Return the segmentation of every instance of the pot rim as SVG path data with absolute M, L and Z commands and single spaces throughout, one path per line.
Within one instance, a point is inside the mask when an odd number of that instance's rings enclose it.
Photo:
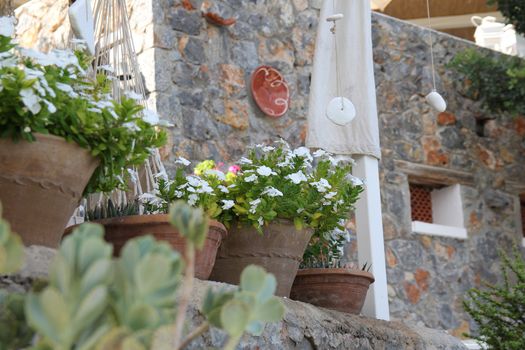
M 374 276 L 369 272 L 355 269 L 337 268 L 309 268 L 305 269 L 299 269 L 296 276 L 303 276 L 326 275 L 349 275 L 362 277 L 370 280 L 371 285 L 375 280 Z
M 169 223 L 169 214 L 144 214 L 140 215 L 132 215 L 108 218 L 104 219 L 89 221 L 85 221 L 88 222 L 100 224 L 104 226 L 115 226 L 113 225 L 127 226 L 139 224 L 158 224 Z M 226 228 L 223 224 L 216 220 L 210 219 L 208 225 L 212 227 L 216 228 L 221 231 L 222 238 L 226 237 L 228 232 Z M 81 224 L 77 224 L 68 227 L 64 230 L 68 233 L 70 232 Z

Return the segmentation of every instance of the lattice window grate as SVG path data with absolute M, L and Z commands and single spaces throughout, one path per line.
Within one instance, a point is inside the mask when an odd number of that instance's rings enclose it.
M 432 208 L 432 200 L 431 193 L 433 188 L 428 186 L 422 185 L 410 184 L 411 213 L 412 217 L 412 221 L 419 221 L 429 223 L 433 223 Z

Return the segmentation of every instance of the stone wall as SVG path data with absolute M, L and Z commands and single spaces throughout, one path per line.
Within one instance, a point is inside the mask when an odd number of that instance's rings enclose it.
M 381 172 L 383 215 L 391 318 L 447 330 L 458 336 L 475 328 L 460 305 L 467 290 L 485 280 L 493 282 L 499 279 L 498 247 L 508 251 L 513 241 L 521 240 L 518 194 L 525 193 L 523 175 L 525 168 L 525 119 L 488 114 L 479 103 L 464 97 L 465 83 L 444 65 L 458 52 L 474 46 L 470 43 L 442 34 L 435 34 L 438 86 L 448 100 L 449 112 L 437 114 L 424 103 L 424 95 L 431 87 L 426 31 L 420 28 L 376 13 L 373 17 L 374 58 L 382 149 Z M 280 135 L 296 146 L 304 143 L 310 76 L 320 1 L 310 0 L 227 0 L 205 1 L 225 16 L 234 15 L 238 21 L 231 27 L 218 27 L 205 21 L 200 12 L 202 1 L 194 0 L 130 0 L 136 44 L 150 97 L 160 114 L 174 123 L 167 163 L 168 170 L 177 155 L 193 160 L 212 159 L 233 163 L 250 144 L 269 141 Z M 462 240 L 413 234 L 411 227 L 409 180 L 414 181 L 429 180 L 462 184 L 462 196 L 468 239 Z M 291 109 L 280 119 L 266 118 L 254 104 L 249 91 L 250 74 L 260 64 L 271 65 L 281 70 L 289 84 L 291 92 Z M 414 178 L 414 165 L 420 174 Z M 29 26 L 20 32 L 31 31 Z

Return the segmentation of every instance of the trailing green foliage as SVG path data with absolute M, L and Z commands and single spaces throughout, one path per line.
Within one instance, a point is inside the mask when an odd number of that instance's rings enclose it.
M 112 82 L 101 76 L 95 81 L 90 80 L 86 72 L 91 59 L 81 51 L 75 52 L 56 50 L 46 54 L 22 48 L 12 44 L 11 38 L 0 34 L 0 138 L 7 138 L 17 141 L 35 141 L 35 133 L 49 134 L 61 137 L 86 149 L 101 161 L 84 192 L 108 192 L 116 188 L 126 189 L 128 175 L 126 168 L 141 165 L 149 155 L 152 148 L 163 146 L 166 141 L 166 133 L 158 128 L 158 117 L 142 107 L 136 100 L 124 97 L 121 102 L 114 101 L 108 93 L 108 86 Z
M 144 350 L 156 345 L 165 349 L 174 339 L 173 326 L 177 306 L 181 299 L 177 289 L 183 284 L 182 272 L 184 263 L 180 254 L 172 250 L 168 244 L 155 241 L 150 235 L 130 240 L 124 247 L 119 258 L 112 258 L 112 247 L 103 240 L 103 228 L 99 225 L 85 223 L 64 239 L 50 267 L 48 285 L 41 290 L 31 292 L 27 295 L 8 295 L 0 292 L 0 349 L 27 348 L 36 331 L 37 342 L 31 349 L 48 350 L 81 350 L 108 349 Z M 210 319 L 198 328 L 204 331 L 211 325 L 224 329 L 230 335 L 225 349 L 234 349 L 245 330 L 253 334 L 260 334 L 266 322 L 275 322 L 282 318 L 284 310 L 280 300 L 273 296 L 276 285 L 275 278 L 259 267 L 249 266 L 242 273 L 239 291 L 208 291 L 203 307 L 203 313 Z M 200 246 L 207 232 L 207 220 L 201 209 L 195 209 L 179 201 L 173 205 L 170 215 L 173 223 L 189 242 L 188 247 Z M 188 345 L 194 338 L 203 333 L 193 333 L 185 337 L 184 346 Z
M 22 266 L 24 258 L 24 247 L 20 237 L 12 233 L 8 222 L 2 219 L 2 206 L 0 202 L 0 274 L 8 274 L 16 272 Z
M 525 115 L 525 60 L 518 57 L 504 55 L 500 55 L 496 58 L 484 52 L 482 53 L 474 49 L 471 49 L 458 53 L 449 64 L 449 67 L 466 76 L 467 80 L 467 96 L 475 100 L 481 100 L 486 108 L 493 113 L 500 113 L 505 112 L 514 116 L 519 115 Z
M 490 5 L 496 4 L 498 9 L 506 18 L 508 24 L 513 24 L 515 28 L 518 33 L 525 34 L 525 2 L 522 0 L 489 0 L 486 2 Z
M 479 336 L 473 336 L 478 340 L 487 344 L 490 349 L 513 350 L 520 350 L 525 349 L 525 262 L 516 248 L 512 258 L 501 252 L 503 281 L 503 285 L 494 285 L 486 284 L 486 290 L 473 289 L 468 292 L 468 299 L 463 304 L 465 309 L 479 326 Z

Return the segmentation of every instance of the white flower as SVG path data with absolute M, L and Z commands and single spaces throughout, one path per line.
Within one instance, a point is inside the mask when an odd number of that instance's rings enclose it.
M 235 205 L 235 202 L 232 200 L 221 200 L 223 204 L 222 208 L 223 210 L 227 210 L 231 208 Z
M 298 208 L 296 212 L 298 213 L 296 214 L 299 214 L 303 212 L 304 210 L 304 208 Z
M 86 111 L 97 113 L 102 113 L 102 110 L 98 108 L 91 107 L 86 109 L 88 110 Z
M 208 175 L 214 176 L 218 178 L 218 179 L 222 181 L 226 180 L 226 176 L 225 176 L 224 172 L 221 171 L 216 169 L 209 169 L 205 171 L 205 174 Z
M 256 171 L 259 175 L 264 176 L 277 175 L 272 169 L 266 166 L 259 166 Z
M 253 174 L 249 176 L 244 179 L 247 182 L 253 182 L 257 180 L 258 179 L 257 175 Z
M 126 91 L 125 94 L 126 97 L 133 100 L 139 101 L 144 99 L 144 97 L 140 94 L 137 93 L 133 91 Z
M 109 65 L 102 65 L 96 68 L 99 70 L 103 70 L 106 71 L 110 73 L 113 73 L 114 71 L 113 67 Z
M 188 166 L 192 163 L 190 161 L 182 157 L 178 157 L 176 161 L 175 160 L 175 164 L 182 164 L 184 166 Z
M 354 176 L 350 174 L 349 173 L 346 177 L 346 179 L 350 181 L 354 186 L 360 186 L 364 185 L 364 181 L 361 179 Z
M 258 220 L 258 222 L 259 226 L 263 226 L 264 225 L 264 221 L 263 217 L 259 217 Z
M 304 147 L 300 147 L 296 149 L 293 152 L 294 155 L 299 157 L 304 158 L 310 161 L 313 159 L 308 148 Z
M 144 109 L 142 112 L 143 114 L 142 119 L 147 123 L 152 125 L 156 125 L 158 124 L 160 119 L 156 112 L 153 111 L 148 109 Z
M 250 159 L 243 157 L 239 160 L 240 165 L 241 164 L 253 164 L 253 163 Z
M 137 171 L 128 168 L 127 171 L 130 176 L 130 180 L 135 184 L 137 183 L 138 175 Z
M 299 184 L 299 183 L 307 181 L 307 179 L 303 172 L 302 171 L 298 171 L 298 172 L 286 176 L 286 178 L 291 180 L 294 184 Z
M 337 195 L 337 192 L 330 192 L 328 193 L 323 197 L 328 200 L 333 198 L 333 197 Z
M 222 185 L 219 185 L 218 187 L 221 192 L 225 193 L 229 193 L 229 189 L 226 187 Z
M 313 156 L 317 158 L 320 157 L 322 157 L 329 154 L 329 153 L 322 149 L 319 149 L 313 153 Z
M 70 97 L 74 98 L 78 97 L 78 95 L 73 89 L 70 85 L 58 82 L 56 83 L 56 87 L 60 90 L 64 92 Z
M 15 29 L 15 19 L 12 17 L 0 17 L 0 35 L 7 37 L 11 37 L 14 35 Z
M 263 148 L 262 146 L 262 151 L 266 153 L 271 151 L 275 150 L 275 147 L 269 146 L 264 146 Z
M 122 125 L 128 129 L 128 130 L 133 131 L 140 131 L 140 129 L 135 122 L 127 122 Z
M 321 193 L 323 193 L 330 189 L 331 187 L 331 186 L 326 179 L 322 178 L 317 182 L 314 182 L 310 184 L 315 187 L 316 187 L 317 191 Z
M 188 196 L 188 203 L 190 206 L 194 206 L 196 203 L 198 199 L 198 196 L 195 194 L 193 193 Z
M 256 199 L 254 200 L 249 202 L 250 206 L 249 212 L 253 214 L 255 213 L 258 205 L 260 204 L 261 200 L 262 199 Z
M 203 181 L 201 185 L 201 187 L 197 188 L 196 191 L 198 193 L 204 193 L 213 194 L 214 192 L 212 187 L 205 181 Z
M 34 114 L 38 114 L 41 110 L 40 99 L 35 93 L 33 89 L 29 88 L 25 88 L 25 89 L 20 90 L 20 96 L 22 97 L 22 101 L 27 108 Z
M 143 194 L 139 196 L 139 201 L 141 201 L 143 203 L 157 204 L 162 202 L 163 200 L 152 193 L 143 193 Z
M 199 187 L 201 183 L 201 180 L 198 178 L 194 176 L 187 176 L 186 179 L 189 185 L 195 187 Z
M 183 197 L 184 193 L 181 191 L 176 190 L 175 192 L 174 190 L 174 194 L 176 198 L 180 198 Z
M 271 197 L 276 197 L 283 196 L 283 193 L 277 189 L 273 187 L 269 186 L 271 187 L 266 187 L 264 191 L 262 193 L 263 195 L 266 194 Z
M 280 144 L 286 148 L 289 149 L 290 147 L 290 146 L 284 139 L 280 138 L 279 140 L 275 141 L 275 143 Z
M 40 100 L 45 103 L 47 106 L 49 112 L 51 113 L 55 113 L 57 110 L 56 106 L 50 102 L 44 99 Z
M 26 126 L 23 130 L 24 132 L 29 133 L 31 132 L 31 128 L 28 126 Z

